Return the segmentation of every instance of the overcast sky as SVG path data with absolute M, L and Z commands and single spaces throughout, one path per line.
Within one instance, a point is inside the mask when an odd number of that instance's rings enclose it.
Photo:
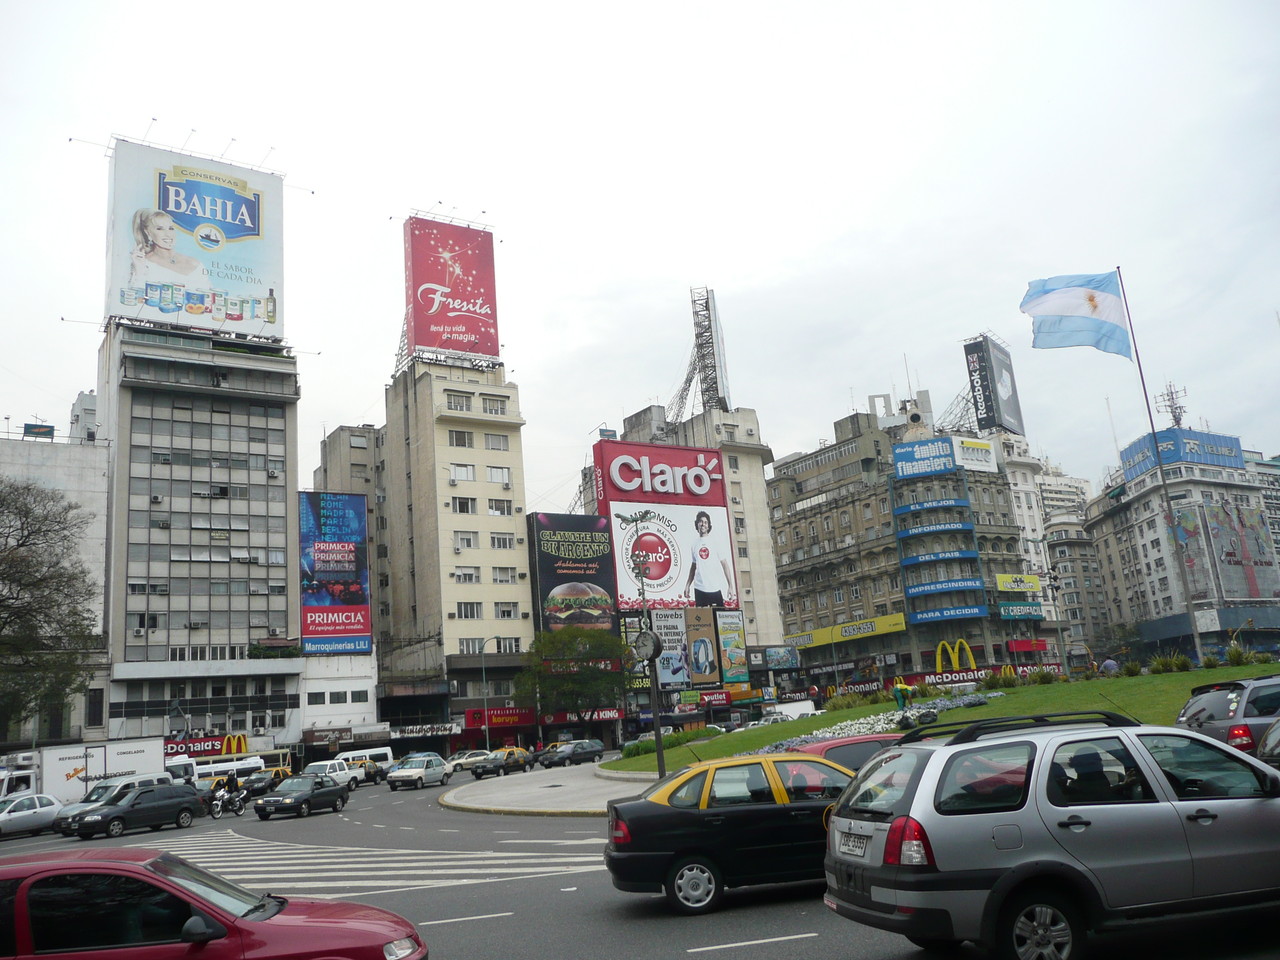
M 824 3 L 261 3 L 175 4 L 2 0 L 0 181 L 6 185 L 0 263 L 5 349 L 0 354 L 0 410 L 15 426 L 39 416 L 64 431 L 76 392 L 95 387 L 102 314 L 109 139 L 114 135 L 278 171 L 286 175 L 284 333 L 300 357 L 300 486 L 309 487 L 323 433 L 342 423 L 380 423 L 403 317 L 402 219 L 417 209 L 489 224 L 496 239 L 498 329 L 509 376 L 521 389 L 529 509 L 566 508 L 598 427 L 674 395 L 693 349 L 689 287 L 713 288 L 723 326 L 732 403 L 757 409 L 764 439 L 779 458 L 833 437 L 832 421 L 867 407 L 867 395 L 929 389 L 938 415 L 965 389 L 962 341 L 988 330 L 1010 345 L 1032 448 L 1095 483 L 1119 462 L 1115 450 L 1148 428 L 1134 365 L 1087 348 L 1032 351 L 1030 320 L 1017 310 L 1030 279 L 1122 268 L 1149 390 L 1186 389 L 1187 426 L 1242 436 L 1244 447 L 1280 455 L 1278 142 L 1280 138 L 1280 4 L 1266 2 Z

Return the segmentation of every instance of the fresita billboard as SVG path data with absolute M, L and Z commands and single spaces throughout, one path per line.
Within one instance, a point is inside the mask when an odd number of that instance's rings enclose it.
M 651 609 L 691 607 L 736 608 L 738 604 L 733 548 L 720 450 L 602 440 L 593 447 L 595 495 L 599 514 L 611 518 L 619 611 L 640 609 L 639 583 L 633 567 L 633 557 L 642 561 L 645 599 Z M 642 521 L 623 520 L 647 511 L 652 515 Z
M 495 277 L 492 233 L 474 228 L 411 216 L 404 225 L 406 296 L 406 339 L 409 350 L 496 357 L 499 353 L 495 296 Z

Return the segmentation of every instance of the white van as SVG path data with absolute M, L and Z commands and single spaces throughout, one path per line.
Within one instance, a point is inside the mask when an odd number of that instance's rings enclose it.
M 361 750 L 345 751 L 336 755 L 336 759 L 342 760 L 350 767 L 357 768 L 362 772 L 365 782 L 377 784 L 384 780 L 390 767 L 396 762 L 390 747 L 373 747 Z

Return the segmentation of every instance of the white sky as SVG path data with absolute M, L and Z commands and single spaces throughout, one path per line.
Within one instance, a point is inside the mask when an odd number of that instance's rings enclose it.
M 1010 344 L 1032 447 L 1095 483 L 1147 425 L 1134 366 L 1087 348 L 1032 352 L 1029 320 L 1016 309 L 1031 278 L 1122 268 L 1150 392 L 1171 382 L 1186 390 L 1187 426 L 1242 436 L 1245 447 L 1280 454 L 1278 146 L 1280 139 L 1280 4 L 1261 2 L 762 3 L 750 2 L 542 3 L 134 3 L 1 0 L 0 94 L 3 98 L 0 409 L 16 426 L 38 415 L 64 430 L 76 392 L 94 387 L 101 324 L 108 140 L 114 134 L 286 174 L 284 334 L 300 356 L 300 486 L 308 487 L 323 433 L 341 423 L 379 423 L 403 316 L 402 219 L 415 208 L 491 224 L 497 240 L 497 318 L 508 374 L 522 391 L 528 508 L 558 511 L 568 505 L 597 427 L 674 395 L 693 347 L 689 287 L 714 288 L 724 331 L 732 402 L 754 408 L 776 457 L 812 448 L 869 395 L 928 388 L 938 415 L 965 386 L 961 340 L 988 330 Z

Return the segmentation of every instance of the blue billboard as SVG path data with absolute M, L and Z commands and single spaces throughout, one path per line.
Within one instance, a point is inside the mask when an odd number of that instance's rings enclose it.
M 1188 463 L 1239 469 L 1244 469 L 1244 460 L 1239 438 L 1177 428 L 1157 431 L 1156 437 L 1159 447 L 1161 462 L 1166 465 L 1177 463 Z M 1127 446 L 1121 455 L 1124 480 L 1130 481 L 1153 469 L 1155 465 L 1152 437 L 1148 434 Z

